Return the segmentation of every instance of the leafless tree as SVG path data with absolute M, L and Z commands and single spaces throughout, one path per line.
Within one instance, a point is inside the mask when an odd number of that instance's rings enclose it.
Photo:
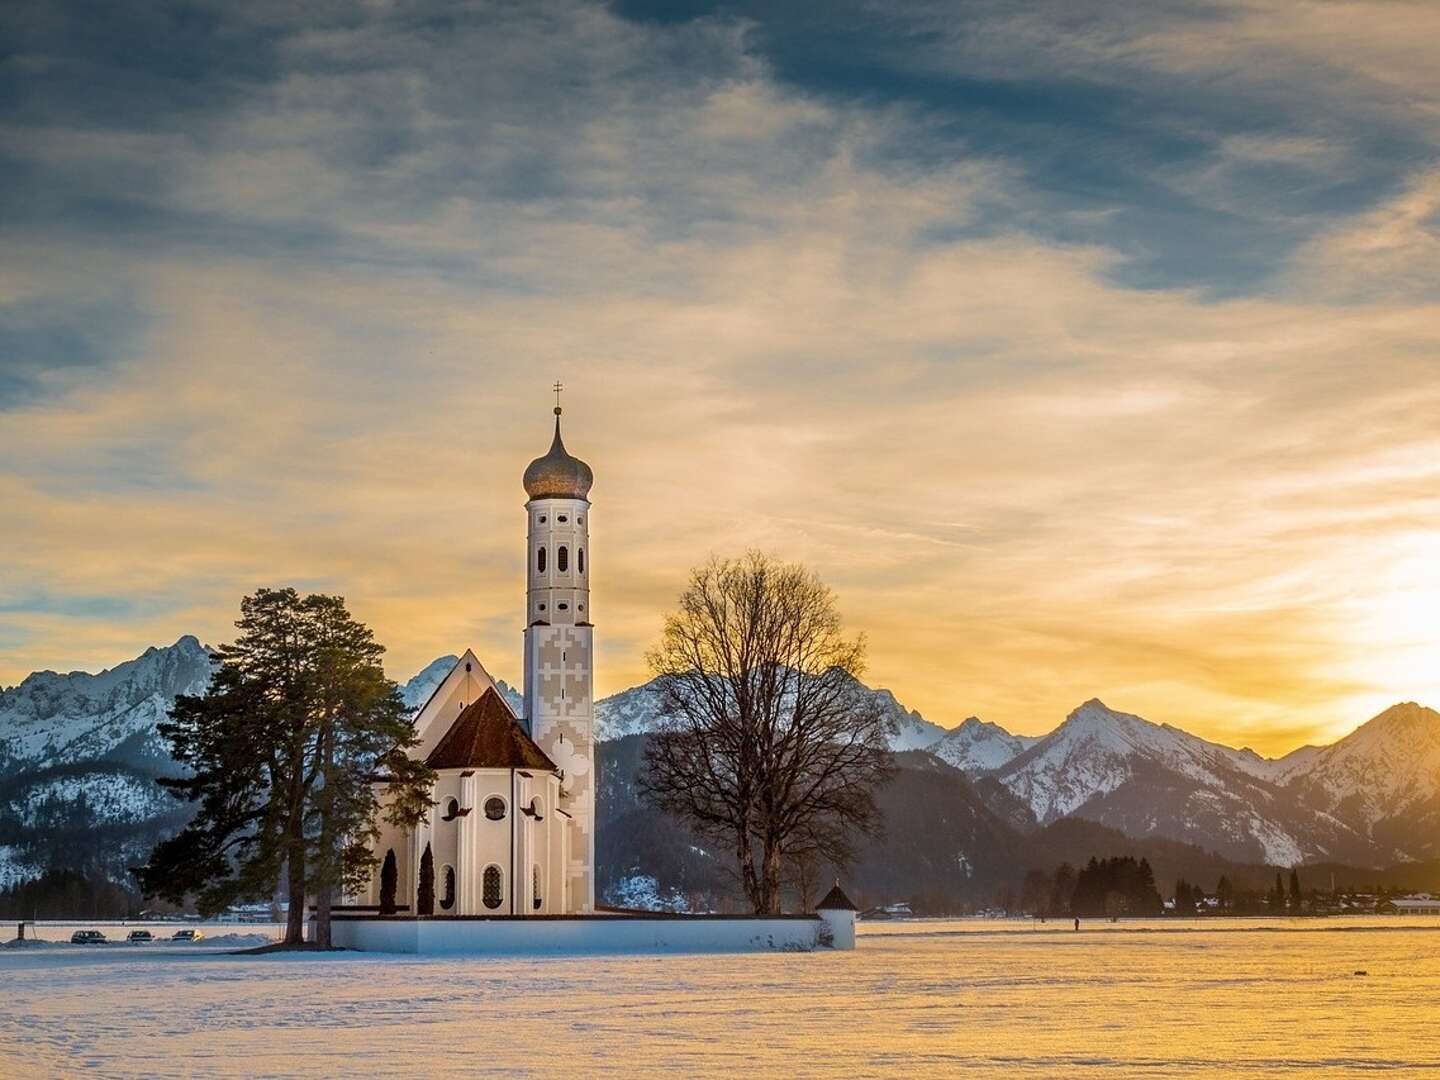
M 863 668 L 864 640 L 845 638 L 832 591 L 801 565 L 778 562 L 755 551 L 738 560 L 714 560 L 695 570 L 648 661 L 656 675 L 662 722 L 649 744 L 641 783 L 652 803 L 687 820 L 699 832 L 733 847 L 742 887 L 756 914 L 780 911 L 782 869 L 787 853 L 842 863 L 850 851 L 850 836 L 879 829 L 873 789 L 893 770 L 887 742 L 894 721 L 857 679 Z

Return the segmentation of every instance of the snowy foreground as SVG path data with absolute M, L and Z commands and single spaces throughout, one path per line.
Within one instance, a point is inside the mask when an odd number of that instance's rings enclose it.
M 971 1074 L 1005 1076 L 1351 1075 L 1360 1069 L 1432 1075 L 1440 1068 L 1440 919 L 1143 921 L 1087 926 L 976 921 L 867 923 L 854 953 L 550 957 L 418 958 L 355 954 L 239 956 L 215 946 L 79 947 L 54 945 L 0 951 L 0 1076 L 214 1076 L 467 1075 L 723 1074 L 756 1071 L 771 1075 Z

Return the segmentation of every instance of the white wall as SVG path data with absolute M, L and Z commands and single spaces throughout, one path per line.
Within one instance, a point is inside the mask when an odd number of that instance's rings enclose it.
M 808 951 L 822 946 L 822 940 L 833 940 L 838 948 L 853 947 L 853 913 L 845 912 L 850 934 L 821 931 L 831 923 L 818 917 L 764 918 L 689 917 L 652 919 L 641 916 L 596 917 L 573 919 L 366 919 L 336 918 L 332 924 L 332 942 L 339 947 L 368 951 L 432 954 L 489 953 L 682 951 L 687 952 L 736 952 L 770 950 Z

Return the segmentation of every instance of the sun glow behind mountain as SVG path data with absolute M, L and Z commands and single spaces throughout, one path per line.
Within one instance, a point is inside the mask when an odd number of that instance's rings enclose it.
M 1388 696 L 1381 689 L 1364 695 L 1362 701 L 1378 707 L 1395 698 L 1440 703 L 1440 538 L 1434 533 L 1414 532 L 1396 538 L 1382 547 L 1390 561 L 1378 561 L 1374 570 L 1373 589 L 1357 601 L 1358 617 L 1354 625 L 1352 642 L 1357 658 L 1354 662 L 1358 676 L 1371 686 L 1395 688 Z

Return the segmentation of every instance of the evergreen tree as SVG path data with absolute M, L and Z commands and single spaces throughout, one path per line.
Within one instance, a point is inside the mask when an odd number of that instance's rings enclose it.
M 1269 895 L 1269 907 L 1272 913 L 1283 913 L 1285 906 L 1285 891 L 1281 875 L 1277 870 L 1274 886 Z
M 417 897 L 417 915 L 434 915 L 434 890 L 435 878 L 434 863 L 430 844 L 427 842 L 421 858 Z
M 236 900 L 269 898 L 283 874 L 290 902 L 285 943 L 302 942 L 306 898 L 312 891 L 321 900 L 316 942 L 328 946 L 328 902 L 335 889 L 367 881 L 375 863 L 366 846 L 376 833 L 378 801 L 372 782 L 383 771 L 387 821 L 412 826 L 426 811 L 433 772 L 403 753 L 415 740 L 395 683 L 385 679 L 370 631 L 350 617 L 339 597 L 299 596 L 294 589 L 263 589 L 242 600 L 236 643 L 219 648 L 210 687 L 204 696 L 178 698 L 169 718 L 158 726 L 174 757 L 191 774 L 160 782 L 174 793 L 201 805 L 187 828 L 157 846 L 137 875 L 144 892 L 176 902 L 193 893 L 201 914 L 214 914 Z
M 1176 882 L 1174 889 L 1174 911 L 1177 915 L 1194 913 L 1195 899 L 1190 884 L 1183 878 L 1179 878 Z
M 1292 867 L 1290 877 L 1289 900 L 1291 913 L 1298 915 L 1302 913 L 1303 901 L 1297 870 Z
M 1122 914 L 1154 915 L 1164 910 L 1161 899 L 1155 887 L 1153 874 L 1146 860 L 1136 861 L 1132 856 L 1099 859 L 1092 858 L 1077 878 L 1071 901 L 1071 912 L 1076 915 L 1091 916 Z
M 397 912 L 396 896 L 398 884 L 398 871 L 396 858 L 393 848 L 387 850 L 382 866 L 380 880 L 381 884 L 379 909 L 381 915 L 393 915 Z
M 1228 910 L 1234 905 L 1234 888 L 1227 875 L 1221 875 L 1216 887 L 1216 896 L 1221 910 Z
M 1055 871 L 1049 906 L 1049 913 L 1059 915 L 1070 911 L 1076 876 L 1074 868 L 1066 861 L 1060 865 Z

